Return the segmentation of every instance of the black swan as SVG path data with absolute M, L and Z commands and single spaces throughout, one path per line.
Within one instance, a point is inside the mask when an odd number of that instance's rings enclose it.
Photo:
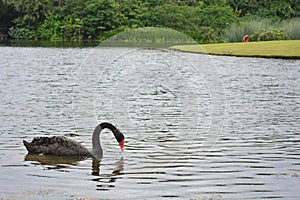
M 24 144 L 30 155 L 31 154 L 41 154 L 45 155 L 64 156 L 95 156 L 101 158 L 103 153 L 100 143 L 100 134 L 103 129 L 107 128 L 111 130 L 120 146 L 122 151 L 124 147 L 124 136 L 115 126 L 110 123 L 105 122 L 96 126 L 96 127 L 93 133 L 92 140 L 92 144 L 93 148 L 92 153 L 85 147 L 80 144 L 80 143 L 70 139 L 63 136 L 43 137 L 37 137 L 32 140 L 32 142 L 28 142 L 24 140 L 23 141 Z

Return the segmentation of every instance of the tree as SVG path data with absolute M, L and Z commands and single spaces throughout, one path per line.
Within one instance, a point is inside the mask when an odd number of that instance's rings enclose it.
M 16 20 L 16 24 L 22 26 L 26 25 L 32 27 L 37 28 L 40 23 L 45 19 L 47 14 L 50 12 L 49 1 L 45 0 L 21 0 L 16 4 L 16 8 L 19 13 L 19 17 Z
M 103 33 L 110 30 L 114 27 L 115 17 L 115 2 L 112 0 L 65 0 L 62 8 L 57 11 L 63 18 L 67 24 L 66 27 L 70 27 L 67 32 L 71 33 L 73 29 L 77 34 L 82 35 L 83 39 L 93 39 L 100 38 Z M 75 31 L 75 27 L 78 29 Z
M 256 0 L 252 1 L 246 0 L 227 0 L 227 4 L 233 8 L 237 14 L 242 17 L 243 16 L 247 15 L 248 13 L 253 14 L 255 14 L 259 7 L 259 6 Z
M 183 5 L 173 4 L 166 4 L 166 5 L 154 7 L 151 11 L 151 16 L 150 14 L 151 21 L 151 25 L 153 26 L 157 26 L 171 28 L 180 31 L 194 30 L 196 27 L 201 25 L 199 19 L 199 7 L 195 7 Z
M 288 1 L 290 4 L 294 12 L 294 16 L 292 17 L 300 17 L 300 0 L 288 0 Z
M 118 3 L 116 3 L 116 26 L 123 26 L 131 28 L 136 28 L 141 27 L 148 26 L 150 25 L 149 21 L 150 11 L 150 5 L 160 4 L 160 1 L 151 1 L 151 4 L 142 0 L 123 0 L 122 2 Z
M 232 23 L 237 21 L 238 17 L 234 12 L 231 7 L 222 5 L 211 5 L 207 6 L 204 6 L 202 10 L 201 8 L 200 14 L 201 24 L 204 26 L 213 27 L 211 28 L 220 29 L 225 29 L 225 28 Z
M 2 0 L 0 0 L 0 33 L 3 32 L 1 33 L 7 34 L 8 30 L 8 28 L 12 25 L 12 21 L 14 18 L 16 14 L 16 12 L 14 6 L 6 1 Z
M 295 13 L 293 9 L 292 8 L 290 3 L 285 1 L 280 1 L 280 2 L 273 4 L 273 6 L 271 8 L 272 13 L 273 11 L 272 15 L 274 12 L 274 15 L 278 16 L 281 19 L 287 19 L 293 17 Z
M 83 24 L 83 30 L 86 38 L 90 38 L 88 39 L 100 37 L 103 33 L 105 31 L 111 30 L 112 26 L 113 26 L 115 10 L 115 5 L 113 0 L 89 0 L 87 1 L 86 2 L 85 7 L 80 15 L 81 20 L 82 18 Z
M 255 15 L 260 17 L 277 18 L 282 19 L 286 19 L 297 16 L 296 14 L 298 8 L 298 12 L 300 8 L 299 3 L 300 5 L 300 0 L 267 0 L 261 1 L 255 0 L 251 1 L 247 0 L 227 0 L 227 4 L 233 8 L 234 8 L 237 13 L 242 17 L 250 14 L 251 15 Z
M 226 5 L 226 0 L 203 0 L 204 4 L 205 5 L 209 5 L 207 6 L 212 5 L 216 5 L 221 6 L 222 5 Z

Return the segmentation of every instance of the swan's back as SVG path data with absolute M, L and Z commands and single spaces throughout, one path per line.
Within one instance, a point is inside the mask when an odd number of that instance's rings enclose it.
M 34 154 L 52 155 L 59 156 L 91 156 L 91 153 L 83 146 L 80 143 L 65 137 L 61 136 L 55 136 L 51 137 L 38 137 L 33 139 L 32 142 L 28 142 L 24 140 L 23 141 L 23 142 L 29 153 Z

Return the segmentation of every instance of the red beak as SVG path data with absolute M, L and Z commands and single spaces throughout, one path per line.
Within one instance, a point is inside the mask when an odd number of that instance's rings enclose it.
M 123 152 L 124 144 L 124 139 L 120 142 L 119 143 L 120 147 Z

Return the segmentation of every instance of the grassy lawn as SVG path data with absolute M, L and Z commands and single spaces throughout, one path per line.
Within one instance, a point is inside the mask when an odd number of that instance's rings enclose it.
M 190 45 L 174 46 L 169 49 L 177 50 L 185 52 L 200 53 L 206 53 L 216 55 L 240 56 L 247 57 L 257 57 L 280 58 L 291 58 L 300 59 L 300 40 L 286 40 L 282 41 L 272 41 L 258 42 L 236 43 L 224 43 L 216 44 L 194 45 Z

